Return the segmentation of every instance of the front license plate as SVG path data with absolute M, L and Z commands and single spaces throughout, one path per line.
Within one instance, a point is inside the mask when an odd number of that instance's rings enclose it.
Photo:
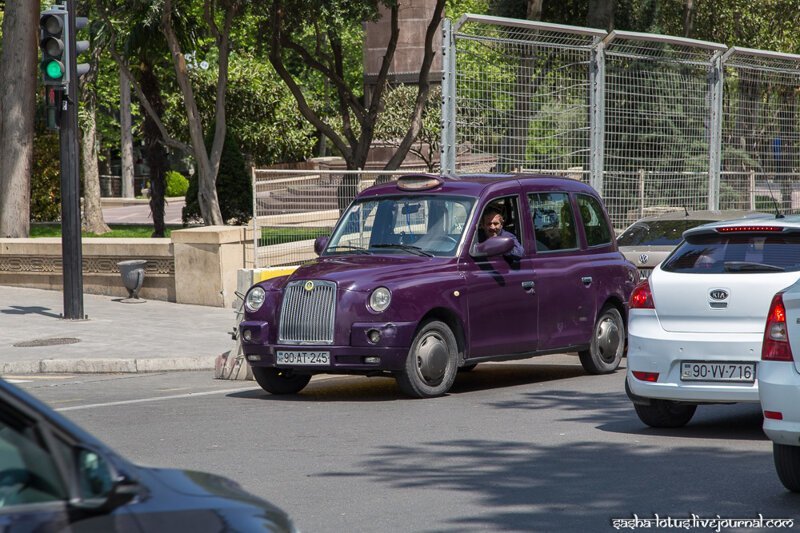
M 323 366 L 330 364 L 330 357 L 329 352 L 325 351 L 277 351 L 277 365 L 300 365 Z
M 746 382 L 751 383 L 755 381 L 756 373 L 756 363 L 722 362 L 714 363 L 695 361 L 683 361 L 681 364 L 681 381 L 729 382 Z

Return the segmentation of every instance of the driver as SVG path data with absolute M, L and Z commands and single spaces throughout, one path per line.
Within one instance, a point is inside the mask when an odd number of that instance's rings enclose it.
M 483 242 L 487 239 L 499 236 L 504 237 L 510 237 L 514 243 L 514 247 L 503 256 L 505 257 L 519 259 L 524 255 L 524 249 L 514 234 L 503 229 L 504 219 L 499 210 L 493 207 L 488 207 L 484 212 L 481 219 L 481 225 L 479 231 L 479 242 Z

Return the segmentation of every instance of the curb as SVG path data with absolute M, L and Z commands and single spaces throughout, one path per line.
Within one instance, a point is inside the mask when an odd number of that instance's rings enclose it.
M 138 373 L 172 371 L 201 370 L 214 370 L 217 356 L 199 356 L 195 357 L 108 359 L 44 359 L 37 361 L 4 362 L 0 364 L 0 374 L 45 374 L 62 373 L 79 374 L 102 373 Z

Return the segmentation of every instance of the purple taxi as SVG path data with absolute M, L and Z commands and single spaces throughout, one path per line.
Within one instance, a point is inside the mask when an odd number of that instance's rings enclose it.
M 240 328 L 243 350 L 260 387 L 273 394 L 292 394 L 304 388 L 315 373 L 393 376 L 405 394 L 422 398 L 443 395 L 451 388 L 458 370 L 470 370 L 480 362 L 520 359 L 557 352 L 577 352 L 584 369 L 591 374 L 611 373 L 618 367 L 625 348 L 627 300 L 639 278 L 635 267 L 619 253 L 603 202 L 591 186 L 570 179 L 535 176 L 460 176 L 406 175 L 393 182 L 374 186 L 360 193 L 339 220 L 331 236 L 318 238 L 314 245 L 319 257 L 287 276 L 269 279 L 253 286 L 245 297 L 245 316 Z

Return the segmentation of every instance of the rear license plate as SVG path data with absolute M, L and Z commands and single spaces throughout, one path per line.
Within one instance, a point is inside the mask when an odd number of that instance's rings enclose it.
M 300 365 L 323 366 L 330 364 L 330 357 L 329 352 L 325 351 L 277 351 L 277 365 Z
M 653 269 L 647 268 L 649 269 L 644 269 L 640 268 L 638 269 L 640 276 L 640 280 L 644 280 L 648 279 Z
M 722 362 L 714 363 L 695 361 L 681 361 L 681 381 L 729 382 L 744 382 L 751 383 L 755 381 L 756 373 L 756 363 Z

